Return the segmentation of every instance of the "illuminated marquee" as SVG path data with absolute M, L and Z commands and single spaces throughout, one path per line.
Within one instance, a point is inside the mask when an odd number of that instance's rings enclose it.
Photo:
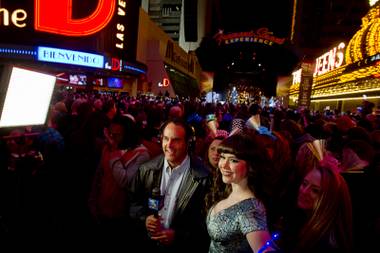
M 116 6 L 116 0 L 98 0 L 98 4 L 96 9 L 90 16 L 79 19 L 72 19 L 72 0 L 61 0 L 57 1 L 47 0 L 35 0 L 35 30 L 45 32 L 69 36 L 84 36 L 93 34 L 101 30 L 109 23 L 113 16 Z
M 292 84 L 295 85 L 299 84 L 301 83 L 302 69 L 302 68 L 292 73 L 293 77 L 293 79 Z
M 223 34 L 223 31 L 219 31 L 214 37 L 214 38 L 220 46 L 222 43 L 226 44 L 230 44 L 240 42 L 249 42 L 260 43 L 269 45 L 273 45 L 275 43 L 280 45 L 284 43 L 285 42 L 285 38 L 278 38 L 272 35 L 273 33 L 268 30 L 268 28 L 261 28 L 254 32 L 255 31 L 244 32 L 225 34 Z
M 162 82 L 159 82 L 158 85 L 160 87 L 168 87 L 170 84 L 170 80 L 167 78 L 163 78 Z
M 116 34 L 117 43 L 115 45 L 116 48 L 122 49 L 124 48 L 124 44 L 125 38 L 124 39 L 125 33 L 125 25 L 121 23 L 117 23 L 116 26 L 117 33 Z M 126 10 L 126 1 L 118 0 L 118 5 L 117 16 L 120 18 L 124 18 L 126 14 L 125 8 Z
M 345 45 L 342 41 L 337 47 L 335 47 L 328 52 L 317 58 L 316 61 L 315 70 L 313 76 L 315 77 L 326 73 L 334 69 L 338 68 L 343 64 L 344 58 L 344 53 Z
M 122 71 L 122 69 L 123 61 L 120 59 L 114 58 L 110 58 L 111 62 L 110 63 L 107 59 L 105 62 L 105 64 L 104 68 L 109 70 L 116 71 Z
M 44 61 L 75 64 L 99 68 L 105 68 L 110 70 L 135 74 L 146 74 L 146 66 L 136 63 L 137 38 L 139 11 L 140 5 L 138 1 L 118 0 L 93 0 L 88 4 L 78 0 L 0 0 L 0 32 L 1 36 L 0 55 L 7 58 L 15 58 L 37 60 L 37 46 L 45 46 L 63 50 L 67 49 L 79 52 L 89 52 L 104 56 L 104 62 L 107 66 L 101 66 L 96 62 L 91 62 L 91 57 L 69 61 L 64 57 L 41 57 L 41 51 L 39 61 Z M 31 46 L 30 51 L 19 44 L 22 40 L 24 45 Z M 19 45 L 15 47 L 9 45 Z
M 62 49 L 47 47 L 38 47 L 37 52 L 38 61 L 42 61 L 58 63 L 78 65 L 82 66 L 99 68 L 103 68 L 104 64 L 104 57 L 101 55 L 94 54 L 77 51 Z
M 143 68 L 135 67 L 129 64 L 121 59 L 116 58 L 112 57 L 112 58 L 105 60 L 105 63 L 104 68 L 110 70 L 114 71 L 127 72 L 137 72 L 141 74 L 145 74 L 146 72 Z

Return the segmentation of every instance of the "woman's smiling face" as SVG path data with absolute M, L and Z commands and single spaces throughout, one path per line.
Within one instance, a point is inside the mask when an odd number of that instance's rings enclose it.
M 320 195 L 321 191 L 321 174 L 319 170 L 315 169 L 313 169 L 306 175 L 299 189 L 297 202 L 297 206 L 302 209 L 306 210 L 310 210 L 313 209 Z
M 218 166 L 222 175 L 223 182 L 227 184 L 232 184 L 230 183 L 238 184 L 243 180 L 247 178 L 247 164 L 245 160 L 238 159 L 235 155 L 231 154 L 223 153 L 221 153 L 219 161 Z

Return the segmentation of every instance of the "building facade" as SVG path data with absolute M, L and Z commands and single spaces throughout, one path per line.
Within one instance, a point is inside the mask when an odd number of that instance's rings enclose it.
M 195 52 L 187 52 L 184 50 L 150 18 L 148 14 L 141 7 L 139 18 L 139 24 L 137 54 L 136 59 L 145 64 L 148 68 L 146 82 L 143 87 L 143 92 L 155 95 L 162 95 L 167 94 L 172 97 L 178 96 L 183 97 L 195 97 L 200 95 L 200 90 L 199 86 L 201 69 L 198 59 Z
M 378 35 L 380 31 L 380 2 L 376 2 L 369 10 L 367 14 L 363 16 L 361 26 L 348 41 L 342 41 L 336 44 L 314 60 L 314 65 L 313 82 L 310 97 L 310 109 L 323 111 L 324 109 L 337 110 L 342 112 L 346 111 L 359 109 L 365 101 L 370 102 L 376 105 L 380 104 L 380 39 Z M 294 83 L 290 91 L 293 101 L 300 92 L 301 88 Z M 296 101 L 295 106 L 298 106 L 299 101 Z
M 152 21 L 156 23 L 173 41 L 178 43 L 181 48 L 187 52 L 189 51 L 193 51 L 199 47 L 200 42 L 205 35 L 207 29 L 210 9 L 211 1 L 207 0 L 143 0 L 141 5 L 145 12 L 147 12 Z

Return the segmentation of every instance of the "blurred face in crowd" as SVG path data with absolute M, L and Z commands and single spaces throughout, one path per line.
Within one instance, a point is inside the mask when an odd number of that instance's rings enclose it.
M 117 112 L 117 108 L 116 105 L 112 105 L 114 106 L 110 109 L 109 114 L 111 119 L 115 117 L 113 116 L 115 116 Z
M 169 123 L 165 128 L 163 132 L 162 141 L 162 146 L 165 157 L 171 167 L 173 168 L 181 164 L 185 158 L 187 154 L 187 145 L 186 134 L 185 130 L 181 125 L 177 125 L 173 123 Z
M 221 153 L 218 165 L 221 173 L 223 182 L 227 184 L 240 184 L 245 181 L 247 181 L 247 175 L 248 169 L 246 161 L 237 158 L 235 155 L 226 153 Z
M 209 146 L 208 151 L 208 158 L 209 162 L 212 166 L 214 168 L 218 168 L 219 156 L 218 152 L 217 151 L 217 146 L 223 141 L 219 139 L 214 139 Z
M 123 139 L 124 133 L 124 127 L 119 124 L 117 124 L 111 123 L 109 130 L 110 136 L 112 139 L 116 144 L 116 145 L 120 144 Z
M 297 203 L 298 207 L 305 210 L 312 210 L 314 207 L 320 195 L 321 191 L 321 174 L 319 170 L 315 169 L 313 169 L 306 175 L 299 189 Z

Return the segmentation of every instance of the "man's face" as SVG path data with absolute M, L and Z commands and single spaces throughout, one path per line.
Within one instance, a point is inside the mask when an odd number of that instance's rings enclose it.
M 173 168 L 181 164 L 187 154 L 187 143 L 185 129 L 181 126 L 173 123 L 169 123 L 165 128 L 163 132 L 162 141 L 162 146 L 165 157 L 171 167 Z

